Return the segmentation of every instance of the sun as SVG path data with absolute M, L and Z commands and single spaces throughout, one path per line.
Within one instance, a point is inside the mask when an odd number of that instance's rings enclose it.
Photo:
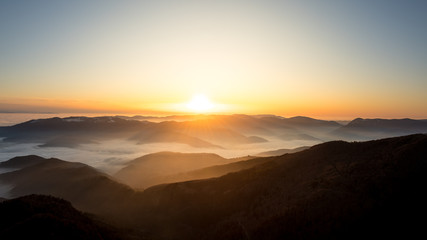
M 197 94 L 192 97 L 192 98 L 186 105 L 189 110 L 200 113 L 205 112 L 207 112 L 213 109 L 214 107 L 214 105 L 209 99 L 206 95 L 202 94 Z

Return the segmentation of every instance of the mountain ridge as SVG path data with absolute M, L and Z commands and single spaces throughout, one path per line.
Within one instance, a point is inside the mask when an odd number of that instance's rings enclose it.
M 230 160 L 213 153 L 182 153 L 165 151 L 145 155 L 128 162 L 126 166 L 119 170 L 114 176 L 121 181 L 133 187 L 140 189 L 147 188 L 145 187 L 161 183 L 161 179 L 166 176 L 176 174 L 214 165 L 230 163 Z
M 378 236 L 390 226 L 394 226 L 393 231 L 388 231 L 386 235 L 390 237 L 394 235 L 402 236 L 407 233 L 416 219 L 406 220 L 413 213 L 400 212 L 395 216 L 388 214 L 380 215 L 398 207 L 399 200 L 409 204 L 408 199 L 404 200 L 407 193 L 424 199 L 417 190 L 422 188 L 422 179 L 425 179 L 427 148 L 427 136 L 422 134 L 409 136 L 357 143 L 337 141 L 320 144 L 304 151 L 271 158 L 273 160 L 246 170 L 228 174 L 219 178 L 155 186 L 144 191 L 145 199 L 156 199 L 146 203 L 148 209 L 158 209 L 155 213 L 158 219 L 168 218 L 168 224 L 162 223 L 162 232 L 154 232 L 156 238 L 165 238 L 180 234 L 189 238 L 189 232 L 183 234 L 180 229 L 192 226 L 190 234 L 199 234 L 207 239 L 244 239 L 248 234 L 251 238 L 274 239 L 281 239 L 285 236 L 292 238 L 315 239 L 339 239 L 346 238 L 357 239 L 364 234 L 368 234 L 373 230 L 373 234 Z M 413 203 L 411 209 L 420 207 L 419 211 L 425 213 L 426 209 L 420 199 Z M 157 229 L 158 225 L 145 219 L 147 228 Z M 411 233 L 423 231 L 419 224 L 414 224 L 419 227 Z M 189 201 L 193 202 L 191 206 L 185 205 Z M 311 221 L 311 225 L 305 225 L 307 221 Z M 400 229 L 395 224 L 403 224 Z M 373 229 L 376 222 L 378 229 Z
M 83 177 L 76 180 L 70 176 L 82 175 L 80 171 L 70 173 L 61 168 L 52 168 L 56 171 L 49 171 L 52 160 L 47 160 L 48 167 L 35 165 L 13 172 L 1 174 L 0 180 L 14 178 L 15 184 L 22 180 L 29 187 L 28 192 L 42 186 L 46 187 L 52 184 L 56 184 L 49 193 L 55 195 L 61 194 L 80 210 L 86 210 L 141 231 L 141 238 L 158 239 L 297 239 L 359 239 L 364 236 L 381 237 L 406 237 L 412 238 L 424 232 L 424 222 L 418 220 L 427 213 L 427 197 L 424 190 L 424 184 L 427 180 L 427 134 L 415 134 L 406 136 L 359 142 L 333 141 L 316 145 L 300 152 L 265 158 L 255 158 L 249 161 L 261 163 L 239 171 L 213 178 L 158 185 L 148 188 L 143 191 L 134 191 L 92 171 L 87 172 L 89 178 Z M 35 174 L 30 183 L 23 178 L 32 174 L 24 169 L 29 169 Z

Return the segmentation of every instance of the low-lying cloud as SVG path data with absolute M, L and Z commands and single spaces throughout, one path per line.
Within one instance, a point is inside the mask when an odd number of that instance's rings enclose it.
M 299 140 L 293 141 L 285 141 L 269 139 L 270 142 L 241 145 L 232 149 L 195 148 L 185 144 L 175 143 L 161 143 L 139 144 L 124 140 L 114 140 L 102 141 L 98 143 L 83 144 L 76 148 L 56 147 L 40 147 L 40 143 L 13 143 L 0 141 L 0 161 L 5 161 L 17 156 L 30 155 L 32 154 L 47 158 L 57 158 L 68 161 L 75 162 L 81 162 L 89 165 L 107 173 L 113 174 L 121 168 L 128 162 L 134 159 L 147 154 L 164 151 L 168 151 L 188 153 L 201 152 L 210 153 L 214 153 L 227 158 L 242 157 L 240 156 L 254 155 L 260 152 L 282 148 L 292 148 L 316 144 L 316 141 L 303 141 Z

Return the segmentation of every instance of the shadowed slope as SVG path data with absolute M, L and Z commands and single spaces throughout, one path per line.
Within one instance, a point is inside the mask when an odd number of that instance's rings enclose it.
M 262 157 L 274 156 L 277 156 L 282 155 L 288 153 L 294 153 L 302 151 L 307 149 L 311 147 L 304 146 L 302 147 L 300 147 L 292 149 L 281 149 L 269 151 L 262 152 L 254 155 Z
M 67 163 L 57 159 L 47 159 L 42 163 L 0 175 L 0 179 L 16 184 L 14 191 L 47 191 L 64 196 L 82 209 L 100 214 L 139 230 L 150 239 L 315 239 L 412 238 L 424 234 L 424 217 L 427 213 L 425 186 L 427 179 L 427 136 L 422 134 L 365 142 L 348 143 L 341 141 L 330 142 L 314 146 L 301 152 L 274 157 L 252 159 L 247 162 L 265 161 L 251 168 L 216 178 L 154 186 L 142 192 L 135 192 L 82 164 Z
M 92 219 L 73 208 L 69 202 L 53 197 L 38 195 L 31 195 L 11 200 L 8 200 L 0 203 L 0 233 L 1 239 L 67 239 L 71 240 L 76 239 L 88 240 L 97 239 L 125 239 L 123 234 L 118 232 L 118 230 L 110 226 L 103 224 Z
M 98 171 L 93 168 L 81 163 L 69 162 L 53 158 L 48 159 L 38 158 L 38 163 L 28 166 L 16 171 L 0 174 L 0 181 L 13 186 L 10 192 L 11 197 L 17 197 L 32 194 L 45 194 L 63 198 L 71 202 L 80 210 L 107 215 L 117 215 L 122 209 L 126 205 L 127 201 L 131 201 L 134 194 L 133 190 L 126 186 L 116 182 L 107 175 Z M 34 156 L 15 158 L 8 161 L 8 164 L 14 165 L 15 159 L 21 162 L 34 158 Z
M 39 156 L 33 155 L 29 155 L 27 156 L 21 156 L 15 157 L 9 160 L 2 162 L 0 162 L 0 168 L 12 168 L 17 169 L 26 167 L 38 164 L 43 162 L 46 159 Z
M 409 237 L 423 232 L 422 223 L 416 219 L 426 214 L 424 183 L 427 181 L 427 135 L 413 135 L 404 137 L 359 143 L 333 142 L 318 145 L 298 153 L 284 155 L 250 169 L 226 175 L 220 178 L 156 186 L 145 191 L 140 216 L 140 226 L 150 230 L 154 238 L 163 239 L 197 239 L 202 238 L 217 239 L 358 239 L 363 236 L 384 237 Z
M 205 179 L 219 177 L 225 175 L 229 173 L 236 172 L 254 167 L 255 166 L 273 160 L 269 158 L 264 158 L 248 156 L 249 157 L 244 157 L 236 159 L 232 159 L 237 162 L 225 164 L 212 166 L 195 170 L 166 176 L 158 178 L 159 182 L 164 183 L 168 183 L 188 181 L 195 180 Z M 243 159 L 239 161 L 239 159 Z

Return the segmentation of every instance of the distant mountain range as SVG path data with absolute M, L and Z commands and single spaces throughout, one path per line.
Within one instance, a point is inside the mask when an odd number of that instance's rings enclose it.
M 95 144 L 100 141 L 114 139 L 121 139 L 138 144 L 157 143 L 178 143 L 197 148 L 232 149 L 241 145 L 267 143 L 271 141 L 310 141 L 314 144 L 326 141 L 340 139 L 352 141 L 357 140 L 367 140 L 427 132 L 427 120 L 399 119 L 395 120 L 379 119 L 356 119 L 345 125 L 332 121 L 327 121 L 303 117 L 286 118 L 269 115 L 252 116 L 246 115 L 202 115 L 191 118 L 190 116 L 182 117 L 180 121 L 168 121 L 175 118 L 158 118 L 166 121 L 155 122 L 145 121 L 153 117 L 97 117 L 91 118 L 85 117 L 54 118 L 33 120 L 12 126 L 6 127 L 0 127 L 0 135 L 6 142 L 25 143 L 29 142 L 38 143 L 40 147 L 64 147 L 75 148 L 81 145 L 90 143 Z M 144 119 L 139 121 L 134 119 Z
M 138 144 L 157 143 L 180 143 L 199 148 L 223 148 L 218 143 L 225 145 L 231 145 L 248 144 L 268 141 L 258 136 L 245 136 L 235 131 L 225 129 L 221 126 L 209 125 L 208 128 L 198 127 L 196 123 L 189 128 L 185 123 L 169 122 L 156 123 L 152 122 L 132 120 L 127 120 L 117 117 L 97 117 L 93 118 L 83 117 L 71 117 L 69 118 L 57 118 L 33 120 L 12 126 L 8 127 L 0 127 L 0 137 L 5 137 L 4 141 L 23 143 L 28 142 L 41 143 L 40 147 L 77 147 L 82 144 L 89 143 L 95 143 L 98 141 L 112 139 L 124 139 Z
M 416 238 L 424 233 L 424 217 L 427 212 L 425 188 L 427 165 L 427 134 L 411 135 L 364 142 L 353 142 L 335 141 L 319 144 L 302 151 L 273 157 L 253 158 L 206 168 L 228 169 L 235 165 L 235 171 L 213 178 L 158 185 L 142 191 L 137 191 L 119 183 L 115 179 L 84 164 L 30 156 L 15 158 L 1 164 L 0 168 L 14 168 L 11 172 L 0 174 L 0 183 L 13 185 L 11 192 L 12 198 L 34 193 L 51 195 L 69 200 L 77 209 L 96 214 L 110 224 L 124 226 L 135 231 L 138 239 L 358 239 L 366 237 L 373 238 Z M 9 225 L 19 230 L 32 229 L 27 225 L 20 226 L 13 220 Z M 227 161 L 218 156 L 209 155 L 209 161 Z M 128 165 L 153 161 L 143 157 Z M 53 222 L 61 220 L 61 213 L 52 212 L 51 216 L 57 216 Z M 204 155 L 191 155 L 194 159 L 208 157 Z M 5 210 L 4 205 L 0 204 L 0 212 Z M 20 208 L 10 208 L 16 211 Z
M 427 120 L 399 119 L 367 119 L 357 118 L 350 122 L 346 125 L 334 131 L 333 134 L 339 137 L 350 140 L 356 139 L 360 140 L 364 140 L 381 138 L 395 136 L 399 136 L 418 133 L 427 133 Z

